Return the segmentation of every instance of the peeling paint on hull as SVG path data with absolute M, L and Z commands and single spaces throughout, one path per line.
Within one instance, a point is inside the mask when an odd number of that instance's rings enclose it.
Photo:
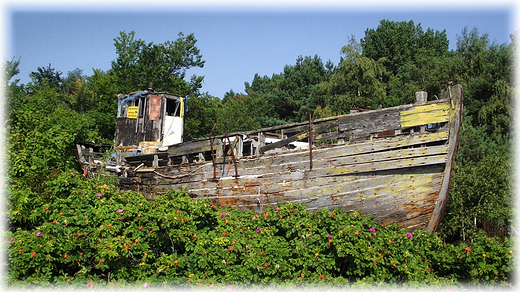
M 357 113 L 301 123 L 221 136 L 173 145 L 167 150 L 167 165 L 160 166 L 159 153 L 127 158 L 128 166 L 120 180 L 121 187 L 138 191 L 151 200 L 170 190 L 187 190 L 193 199 L 208 198 L 215 204 L 221 206 L 235 206 L 241 209 L 252 209 L 260 212 L 267 207 L 282 202 L 296 202 L 305 203 L 309 210 L 330 209 L 336 208 L 350 212 L 357 210 L 372 217 L 381 224 L 386 225 L 395 223 L 402 227 L 436 231 L 443 214 L 449 190 L 449 184 L 460 124 L 462 108 L 462 87 L 456 84 L 444 91 L 440 100 L 418 105 L 409 105 Z M 312 133 L 312 149 L 288 149 L 296 141 L 307 142 Z M 265 143 L 268 132 L 279 134 L 280 140 L 271 144 Z

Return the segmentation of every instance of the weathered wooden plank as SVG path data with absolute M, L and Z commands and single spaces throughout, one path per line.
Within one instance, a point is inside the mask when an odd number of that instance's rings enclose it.
M 440 132 L 436 133 L 431 133 L 420 135 L 413 135 L 403 140 L 402 137 L 397 137 L 385 138 L 390 140 L 378 140 L 380 139 L 359 144 L 359 149 L 367 149 L 359 151 L 376 151 L 380 149 L 395 147 L 402 147 L 408 145 L 413 145 L 430 141 L 436 141 L 444 139 L 447 139 L 447 132 Z M 171 156 L 178 156 L 188 154 L 197 154 L 203 152 L 207 152 L 211 151 L 209 140 L 200 140 L 176 145 L 169 148 L 167 153 Z M 264 149 L 269 149 L 273 147 L 272 144 L 267 144 Z M 336 146 L 334 147 L 352 147 L 348 144 Z M 319 153 L 321 149 L 317 149 L 312 153 Z M 307 155 L 308 151 L 302 154 Z M 374 147 L 370 147 L 371 145 L 375 145 Z M 331 127 L 329 125 L 325 128 Z M 316 139 L 320 139 L 318 136 Z M 273 146 L 277 148 L 277 145 Z M 300 154 L 300 160 L 302 155 Z
M 205 195 L 210 196 L 226 190 L 231 190 L 236 193 L 237 188 L 254 188 L 254 194 L 259 193 L 266 195 L 282 192 L 287 196 L 292 192 L 298 192 L 302 190 L 313 189 L 320 187 L 331 188 L 327 193 L 334 193 L 334 188 L 343 186 L 346 189 L 352 189 L 354 192 L 366 187 L 356 185 L 359 181 L 367 183 L 370 181 L 376 181 L 380 183 L 388 183 L 388 179 L 408 181 L 412 181 L 416 177 L 438 173 L 443 169 L 437 165 L 436 167 L 422 167 L 415 169 L 404 169 L 400 170 L 396 173 L 386 172 L 372 172 L 372 173 L 330 177 L 313 177 L 309 178 L 305 172 L 296 172 L 276 174 L 274 173 L 261 176 L 257 176 L 243 177 L 239 179 L 232 178 L 215 181 L 206 180 L 204 181 L 189 181 L 189 179 L 182 178 L 178 180 L 169 180 L 158 178 L 152 179 L 148 181 L 143 180 L 142 184 L 148 184 L 152 187 L 156 187 L 175 190 L 181 187 L 186 187 L 194 192 L 200 192 Z
M 378 204 L 378 202 L 385 202 L 385 200 L 391 200 L 390 196 L 386 195 L 386 197 L 376 198 L 372 197 L 364 201 L 365 207 L 362 211 L 363 214 L 368 214 L 375 218 L 383 218 L 387 217 L 398 216 L 397 222 L 402 221 L 409 220 L 432 212 L 434 205 L 437 191 L 430 191 L 424 192 L 415 192 L 404 197 L 389 209 L 383 209 L 387 206 L 383 204 Z
M 435 147 L 398 150 L 387 156 L 385 153 L 376 153 L 332 159 L 322 159 L 315 161 L 315 167 L 313 171 L 308 172 L 308 164 L 300 161 L 289 164 L 276 164 L 273 166 L 266 166 L 246 168 L 239 164 L 239 170 L 240 180 L 226 181 L 231 184 L 240 184 L 241 179 L 246 183 L 253 180 L 257 181 L 263 179 L 268 179 L 273 186 L 278 182 L 289 181 L 302 177 L 303 171 L 306 171 L 305 176 L 309 179 L 316 177 L 323 176 L 350 174 L 368 172 L 380 171 L 405 167 L 409 168 L 416 166 L 442 164 L 445 160 L 447 150 L 446 146 L 437 146 Z M 158 172 L 159 176 L 154 176 L 151 172 L 148 176 L 141 173 L 140 183 L 150 185 L 164 185 L 183 184 L 188 187 L 192 184 L 199 181 L 210 181 L 213 177 L 211 164 L 207 163 L 194 168 L 190 167 L 186 167 L 181 171 L 172 172 L 168 173 Z M 234 175 L 234 173 L 228 173 L 228 175 Z M 216 168 L 221 169 L 220 165 Z M 432 155 L 426 157 L 423 155 Z
M 265 152 L 273 149 L 282 147 L 296 141 L 300 141 L 309 137 L 309 133 L 308 132 L 304 132 L 304 133 L 297 135 L 292 136 L 286 139 L 281 140 L 273 143 L 268 144 L 260 148 L 260 150 L 263 154 Z M 333 128 L 337 126 L 335 122 L 329 122 L 331 123 L 321 124 L 317 126 L 316 126 L 312 129 L 312 133 L 318 134 Z
M 434 114 L 438 111 L 450 106 L 448 100 L 439 100 L 439 101 L 419 106 L 409 105 L 384 109 L 348 115 L 338 119 L 338 127 L 339 131 L 345 131 L 353 135 L 364 135 L 383 131 L 399 129 L 406 127 L 415 126 L 415 124 L 407 122 L 403 127 L 401 120 L 402 111 L 407 115 L 411 115 L 423 122 L 421 125 L 446 121 L 447 119 L 439 117 L 429 120 L 425 118 L 429 111 Z
M 234 179 L 220 180 L 217 182 L 210 181 L 192 182 L 188 188 L 194 192 L 203 191 L 205 195 L 214 195 L 219 192 L 225 190 L 237 190 L 245 187 L 252 188 L 254 193 L 268 194 L 284 192 L 286 197 L 294 193 L 300 196 L 299 192 L 313 192 L 321 187 L 324 187 L 325 194 L 338 194 L 342 190 L 346 195 L 345 189 L 351 190 L 350 192 L 358 192 L 363 189 L 367 189 L 371 184 L 390 184 L 396 181 L 404 181 L 405 183 L 414 182 L 419 182 L 421 177 L 431 176 L 433 171 L 438 171 L 442 168 L 432 169 L 428 167 L 415 170 L 406 169 L 400 170 L 401 174 L 392 174 L 381 172 L 381 174 L 371 173 L 367 175 L 343 176 L 339 176 L 332 178 L 320 178 L 322 177 L 309 178 L 302 172 L 297 172 L 279 175 L 275 174 L 263 177 L 254 177 L 242 179 Z M 166 186 L 175 189 L 175 184 L 170 184 Z M 386 191 L 395 190 L 395 186 Z M 187 181 L 181 185 L 188 186 Z M 159 185 L 152 181 L 151 185 Z M 321 193 L 316 193 L 316 195 L 321 195 Z M 370 192 L 365 195 L 369 196 Z
M 348 210 L 361 210 L 365 214 L 370 214 L 381 222 L 385 218 L 398 215 L 409 223 L 421 224 L 421 222 L 413 221 L 414 217 L 423 216 L 427 206 L 431 206 L 424 197 L 435 192 L 434 186 L 438 186 L 441 174 L 433 174 L 411 175 L 409 182 L 401 177 L 394 179 L 396 183 L 393 190 L 384 190 L 389 188 L 388 182 L 392 180 L 390 174 L 385 181 L 373 176 L 372 182 L 386 182 L 385 185 L 376 186 L 348 194 L 335 195 L 335 203 L 331 203 L 330 196 L 323 195 L 317 188 L 310 189 L 308 195 L 294 193 L 293 196 L 280 193 L 266 194 L 260 185 L 256 184 L 221 188 L 217 188 L 217 193 L 210 191 L 215 189 L 211 187 L 201 190 L 193 188 L 189 192 L 210 198 L 215 203 L 222 205 L 233 205 L 243 209 L 253 209 L 260 211 L 267 206 L 282 201 L 290 201 L 307 203 L 311 210 L 326 207 L 338 207 Z M 431 189 L 425 186 L 424 179 L 431 180 Z M 392 193 L 395 199 L 382 199 Z M 394 202 L 394 206 L 385 206 L 386 202 Z M 370 185 L 370 183 L 358 181 L 361 185 Z M 352 189 L 350 185 L 345 189 Z M 404 216 L 402 212 L 409 212 Z M 321 188 L 326 189 L 327 185 Z M 266 181 L 264 185 L 270 183 Z M 383 202 L 378 206 L 378 202 Z
M 338 127 L 339 131 L 347 132 L 353 135 L 362 135 L 389 130 L 400 129 L 401 125 L 400 120 L 400 112 L 397 108 L 392 110 L 379 110 L 367 112 L 362 115 L 348 116 L 338 120 Z
M 343 166 L 334 168 L 318 169 L 312 171 L 307 174 L 308 177 L 321 176 L 328 176 L 352 174 L 367 172 L 380 171 L 404 168 L 440 164 L 444 164 L 446 161 L 446 155 L 437 155 L 433 156 L 411 158 L 369 163 L 362 163 L 350 166 Z
M 399 159 L 404 159 L 431 155 L 448 154 L 448 146 L 444 145 L 439 145 L 437 146 L 423 147 L 419 148 L 401 149 L 389 151 L 368 153 L 364 154 L 337 156 L 331 158 L 327 157 L 319 157 L 314 160 L 314 169 L 330 168 L 334 168 L 362 163 L 377 162 Z M 309 166 L 308 162 L 302 159 L 291 160 L 285 159 L 282 161 L 274 158 L 272 161 L 268 160 L 264 161 L 265 163 L 261 165 L 252 163 L 239 163 L 239 174 L 244 175 L 257 174 L 266 172 L 265 169 L 269 168 L 269 171 L 282 172 L 291 171 L 296 169 L 305 170 L 309 170 Z
M 139 162 L 143 161 L 148 160 L 150 161 L 154 159 L 154 156 L 158 156 L 159 159 L 167 160 L 168 158 L 168 154 L 163 152 L 157 152 L 159 153 L 144 154 L 133 156 L 129 156 L 125 157 L 125 160 L 129 163 Z
M 426 105 L 417 106 L 408 110 L 402 111 L 400 113 L 400 117 L 401 127 L 404 128 L 428 124 L 436 123 L 445 122 L 449 120 L 450 104 L 428 104 Z
M 431 213 L 429 214 L 425 214 L 415 218 L 400 222 L 399 222 L 398 226 L 412 230 L 420 229 L 422 230 L 426 230 L 427 228 L 428 222 L 431 221 Z
M 259 133 L 264 132 L 276 132 L 282 130 L 286 131 L 298 127 L 302 127 L 296 129 L 299 131 L 308 125 L 308 122 L 298 122 L 300 123 L 295 123 L 269 127 L 251 131 L 247 131 L 237 132 L 228 133 L 229 136 L 238 135 L 255 136 Z M 329 117 L 313 120 L 313 124 L 316 125 L 323 123 L 327 123 L 331 121 L 336 121 L 346 117 L 348 117 L 355 120 L 357 116 L 364 115 L 367 113 L 374 111 L 367 111 L 361 112 L 337 116 Z M 409 104 L 407 105 L 403 105 L 390 108 L 386 108 L 374 110 L 381 113 L 400 111 L 405 110 L 413 107 L 414 105 Z M 440 99 L 438 100 L 428 101 L 428 104 L 449 103 L 449 100 L 445 99 Z M 214 138 L 223 138 L 225 135 L 219 135 Z M 207 140 L 207 137 L 202 139 L 195 140 L 193 141 L 203 140 Z M 450 97 L 446 93 L 443 97 Z
M 352 183 L 356 181 L 367 181 L 376 179 L 385 184 L 389 178 L 408 180 L 413 179 L 414 176 L 429 175 L 442 172 L 443 167 L 438 165 L 439 166 L 433 166 L 414 168 L 408 168 L 397 171 L 385 171 L 373 172 L 350 175 L 327 177 L 316 177 L 308 178 L 305 173 L 302 172 L 300 176 L 294 176 L 292 180 L 287 180 L 287 176 L 283 179 L 277 180 L 278 175 L 273 175 L 273 178 L 265 177 L 271 182 L 266 185 L 262 185 L 262 191 L 269 193 L 274 193 L 278 190 L 287 193 L 292 189 L 299 190 L 306 189 L 311 187 L 332 186 L 340 186 L 345 185 L 345 189 L 349 186 L 353 186 Z M 220 181 L 220 184 L 224 186 L 222 183 L 224 181 Z M 355 188 L 354 191 L 358 191 Z
M 366 209 L 375 204 L 386 204 L 400 198 L 412 198 L 418 194 L 423 193 L 429 193 L 438 191 L 439 183 L 441 178 L 439 174 L 424 174 L 419 176 L 413 176 L 412 182 L 403 181 L 399 181 L 394 177 L 387 177 L 384 182 L 376 177 L 367 181 L 361 180 L 353 181 L 349 183 L 342 189 L 332 185 L 315 187 L 314 186 L 304 190 L 296 190 L 281 192 L 284 198 L 271 197 L 278 194 L 265 194 L 270 203 L 277 203 L 281 201 L 306 201 L 310 209 L 329 207 L 333 206 L 343 208 L 359 209 L 361 210 Z M 389 194 L 394 197 L 389 201 L 385 202 L 378 199 L 380 196 Z M 313 202 L 319 198 L 322 200 L 321 204 Z M 372 203 L 363 205 L 365 202 L 370 202 Z M 419 184 L 424 183 L 424 185 Z
M 329 140 L 340 139 L 344 139 L 349 136 L 349 133 L 348 132 L 344 132 L 334 131 L 336 132 L 321 133 L 323 134 L 314 135 L 313 137 L 313 141 L 318 141 Z
M 333 153 L 317 150 L 315 152 L 315 170 L 327 168 L 335 168 L 360 163 L 365 163 L 390 160 L 398 158 L 403 159 L 431 155 L 446 154 L 448 150 L 446 145 L 433 146 L 417 148 L 394 150 L 390 151 L 348 155 L 343 152 Z M 250 160 L 246 159 L 238 161 L 238 172 L 240 176 L 277 174 L 281 175 L 298 169 L 303 170 L 308 170 L 308 163 L 304 160 L 306 155 L 302 158 L 297 155 L 279 155 L 274 158 Z M 189 178 L 190 181 L 208 180 L 213 177 L 213 168 L 210 162 L 199 164 L 189 164 L 171 167 L 166 167 L 156 170 L 161 176 L 177 176 L 189 173 L 191 177 L 176 181 L 185 184 Z M 234 172 L 230 173 L 232 167 L 232 163 L 228 163 L 224 169 L 228 172 L 222 173 L 222 164 L 217 164 L 218 176 L 234 175 Z M 152 183 L 163 184 L 168 184 L 173 183 L 171 180 L 167 179 L 162 183 L 160 178 Z M 148 172 L 153 171 L 153 169 L 140 168 L 139 172 Z M 319 154 L 329 154 L 336 155 L 331 158 Z M 148 176 L 141 173 L 140 176 L 145 178 Z
M 432 213 L 431 219 L 428 223 L 427 230 L 431 232 L 436 232 L 444 212 L 447 202 L 451 179 L 452 167 L 455 157 L 455 153 L 457 146 L 459 133 L 461 124 L 463 97 L 462 85 L 455 85 L 454 87 L 450 86 L 447 90 L 443 92 L 443 96 L 447 95 L 451 97 L 451 102 L 453 103 L 454 109 L 451 114 L 449 125 L 450 136 L 449 143 L 452 146 L 448 155 L 446 166 L 443 176 L 443 179 L 435 208 Z
M 432 179 L 431 188 L 420 187 L 420 182 L 416 183 L 400 192 L 387 192 L 381 191 L 376 188 L 374 194 L 369 196 L 360 196 L 355 193 L 347 195 L 337 196 L 334 200 L 327 196 L 319 196 L 297 197 L 293 198 L 292 202 L 302 202 L 307 204 L 309 210 L 317 210 L 325 208 L 331 209 L 335 208 L 339 208 L 348 212 L 360 210 L 362 214 L 370 215 L 378 222 L 385 224 L 396 223 L 401 226 L 409 225 L 413 222 L 418 223 L 413 220 L 430 214 L 435 204 L 436 196 L 441 176 L 437 174 L 427 179 Z M 271 199 L 270 203 L 274 202 Z
M 431 114 L 440 113 L 445 113 L 450 110 L 450 105 L 447 101 L 446 103 L 428 104 L 422 105 L 418 105 L 405 110 L 400 111 L 401 117 L 404 118 L 409 117 L 416 114 L 427 113 L 433 113 Z
M 297 126 L 290 127 L 288 128 L 284 128 L 284 134 L 289 135 L 293 135 L 296 133 L 304 132 L 308 130 L 308 123 L 305 124 Z M 316 124 L 315 122 L 314 124 Z
M 448 132 L 438 132 L 419 135 L 412 135 L 405 139 L 397 137 L 378 139 L 361 143 L 337 145 L 325 148 L 317 148 L 313 150 L 313 160 L 318 161 L 321 159 L 331 159 L 337 157 L 345 157 L 359 154 L 376 152 L 417 145 L 422 145 L 431 142 L 437 142 L 447 140 L 448 136 Z M 238 162 L 240 175 L 240 169 L 276 165 L 282 165 L 297 161 L 308 161 L 308 151 L 297 151 L 291 152 L 281 153 L 275 156 L 263 156 L 256 159 L 243 158 Z
M 198 153 L 211 151 L 211 146 L 209 140 L 210 139 L 205 139 L 206 140 L 193 141 L 174 145 L 168 148 L 168 151 L 167 151 L 170 156 L 180 156 L 188 154 L 198 154 Z M 216 148 L 213 149 L 216 151 Z

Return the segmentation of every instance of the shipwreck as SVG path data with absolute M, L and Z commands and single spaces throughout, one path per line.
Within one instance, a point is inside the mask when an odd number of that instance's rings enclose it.
M 250 131 L 220 135 L 210 135 L 206 138 L 183 142 L 183 129 L 187 99 L 182 96 L 149 90 L 119 96 L 115 146 L 78 143 L 75 150 L 86 176 L 103 169 L 117 173 L 121 188 L 139 191 L 150 201 L 169 190 L 187 190 L 192 198 L 208 198 L 217 206 L 234 206 L 241 209 L 253 209 L 260 212 L 268 206 L 283 202 L 304 202 L 309 210 L 338 208 L 350 212 L 358 210 L 363 214 L 372 216 L 381 225 L 394 224 L 412 229 L 420 229 L 436 232 L 443 214 L 449 191 L 451 174 L 461 121 L 463 92 L 461 86 L 450 84 L 440 95 L 429 100 L 426 92 L 416 92 L 416 103 L 374 110 L 364 110 L 342 115 Z M 103 156 L 104 148 L 112 148 L 112 157 Z

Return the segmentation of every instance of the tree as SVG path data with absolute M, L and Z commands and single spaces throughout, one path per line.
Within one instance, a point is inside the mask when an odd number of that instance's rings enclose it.
M 20 57 L 18 60 L 14 60 L 14 58 L 11 60 L 5 60 L 4 71 L 4 80 L 6 83 L 6 87 L 8 87 L 12 85 L 17 85 L 20 80 L 21 79 L 16 79 L 12 80 L 13 77 L 20 73 L 20 71 L 18 67 L 20 63 Z
M 502 139 L 494 135 L 490 136 L 486 134 L 486 126 L 473 127 L 471 117 L 466 116 L 459 139 L 460 147 L 457 152 L 452 177 L 449 197 L 444 217 L 440 226 L 439 233 L 450 242 L 464 241 L 471 242 L 482 236 L 479 232 L 486 221 L 502 227 L 508 227 L 512 225 L 514 216 L 513 212 L 512 183 L 511 141 L 507 139 Z
M 322 99 L 319 95 L 318 86 L 322 81 L 328 80 L 333 66 L 330 61 L 324 64 L 316 54 L 314 57 L 298 57 L 295 65 L 286 65 L 282 73 L 278 74 L 273 74 L 271 78 L 266 76 L 261 77 L 256 73 L 251 84 L 245 82 L 246 93 L 251 96 L 255 94 L 262 95 L 273 108 L 274 112 L 269 115 L 276 120 L 288 122 L 305 121 L 318 105 L 322 104 Z
M 118 86 L 124 92 L 131 92 L 137 90 L 145 90 L 152 81 L 155 90 L 176 93 L 182 95 L 186 95 L 198 91 L 201 87 L 203 76 L 192 76 L 189 81 L 185 81 L 186 71 L 192 67 L 203 67 L 205 62 L 202 58 L 200 51 L 195 45 L 197 41 L 192 33 L 186 36 L 181 31 L 178 35 L 178 38 L 174 41 L 167 41 L 163 44 L 145 43 L 145 41 L 140 39 L 135 40 L 135 32 L 131 31 L 130 33 L 120 32 L 120 36 L 114 39 L 114 43 L 118 57 L 112 64 L 111 71 L 115 74 Z
M 465 90 L 465 104 L 468 111 L 468 115 L 474 116 L 473 123 L 474 127 L 485 122 L 488 128 L 487 134 L 489 135 L 498 126 L 502 127 L 502 134 L 510 133 L 510 126 L 508 121 L 511 119 L 512 108 L 511 110 L 512 92 L 511 86 L 513 78 L 513 64 L 514 52 L 513 43 L 506 45 L 491 44 L 487 34 L 479 35 L 478 29 L 474 28 L 470 31 L 465 27 L 460 36 L 458 35 L 456 55 L 460 63 L 458 70 L 462 80 L 466 83 Z
M 238 95 L 239 95 L 239 93 L 235 93 L 231 88 L 231 90 L 225 93 L 223 98 L 222 100 L 224 101 L 228 99 L 232 98 Z
M 8 114 L 7 120 L 9 120 L 11 109 L 15 108 L 19 106 L 24 102 L 25 98 L 24 90 L 24 86 L 18 84 L 21 79 L 12 79 L 21 72 L 18 67 L 20 63 L 20 59 L 16 60 L 12 59 L 13 60 L 6 60 L 4 66 L 5 95 L 6 105 L 7 110 Z
M 395 105 L 409 103 L 414 101 L 413 95 L 417 91 L 427 91 L 432 96 L 439 93 L 441 89 L 445 87 L 449 81 L 453 81 L 451 71 L 443 69 L 448 66 L 446 58 L 449 54 L 448 47 L 449 42 L 445 30 L 440 32 L 428 29 L 425 33 L 420 24 L 415 25 L 413 21 L 405 22 L 395 22 L 387 20 L 382 20 L 376 29 L 367 29 L 364 37 L 361 41 L 362 55 L 375 60 L 386 58 L 385 66 L 388 73 L 383 76 L 383 81 L 388 84 L 387 95 L 391 102 L 386 103 Z M 436 74 L 439 70 L 443 74 Z
M 336 115 L 348 113 L 351 108 L 370 108 L 375 109 L 380 105 L 389 106 L 393 105 L 386 97 L 386 85 L 383 81 L 383 77 L 387 74 L 385 66 L 386 58 L 382 58 L 377 60 L 362 56 L 360 45 L 352 35 L 347 46 L 342 47 L 340 62 L 333 72 L 328 80 L 322 82 L 319 87 L 325 98 L 325 106 L 317 108 L 314 114 L 317 117 L 324 117 L 328 115 Z
M 218 98 L 205 93 L 202 94 L 189 96 L 188 103 L 188 107 L 189 111 L 185 114 L 184 138 L 185 141 L 190 141 L 195 138 L 200 138 L 207 137 L 211 131 L 218 117 L 222 107 L 221 100 Z
M 451 241 L 472 241 L 479 237 L 479 229 L 487 222 L 506 228 L 512 225 L 513 219 L 512 188 L 513 183 L 511 162 L 512 154 L 512 140 L 511 129 L 513 89 L 512 85 L 513 45 L 491 45 L 486 34 L 480 36 L 476 28 L 469 31 L 466 27 L 458 37 L 457 46 L 453 59 L 457 73 L 461 78 L 460 82 L 464 84 L 464 98 L 465 108 L 463 121 L 452 179 L 452 183 L 445 215 L 439 231 L 444 237 Z
M 230 97 L 223 101 L 221 110 L 219 114 L 220 122 L 218 128 L 221 132 L 232 132 L 253 130 L 265 127 L 270 115 L 274 110 L 273 105 L 261 96 L 255 95 L 247 95 L 237 94 L 236 96 Z
M 64 104 L 57 89 L 47 84 L 27 98 L 25 102 L 10 109 L 10 118 L 8 127 L 7 148 L 7 158 L 10 180 L 20 180 L 21 185 L 36 188 L 43 182 L 53 169 L 60 169 L 73 168 L 76 164 L 74 153 L 74 143 L 85 122 L 84 118 Z
M 87 77 L 84 81 L 77 82 L 81 89 L 80 91 L 84 96 L 84 109 L 80 112 L 85 114 L 89 123 L 84 126 L 85 132 L 83 136 L 84 141 L 93 141 L 111 143 L 113 142 L 117 117 L 117 94 L 121 92 L 119 87 L 113 85 L 116 83 L 116 75 L 95 69 L 92 76 Z
M 62 80 L 61 76 L 62 72 L 56 70 L 55 68 L 51 67 L 51 63 L 46 67 L 38 67 L 36 72 L 32 71 L 29 75 L 31 77 L 33 85 L 38 88 L 43 86 L 48 85 L 55 88 L 60 88 L 62 85 Z
M 270 93 L 276 85 L 277 80 L 280 78 L 280 75 L 274 73 L 270 79 L 267 75 L 262 77 L 257 73 L 256 72 L 251 83 L 247 82 L 243 83 L 245 84 L 245 91 L 248 95 L 259 94 L 261 95 L 264 94 Z
M 433 56 L 442 56 L 447 53 L 449 44 L 445 29 L 441 32 L 428 29 L 425 33 L 420 24 L 415 25 L 413 21 L 405 22 L 397 22 L 386 20 L 382 20 L 376 29 L 366 29 L 365 36 L 361 41 L 363 56 L 376 60 L 384 57 L 389 60 L 385 65 L 388 70 L 392 75 L 396 74 L 399 68 L 409 61 L 415 61 L 415 56 L 419 49 L 423 48 L 431 51 Z

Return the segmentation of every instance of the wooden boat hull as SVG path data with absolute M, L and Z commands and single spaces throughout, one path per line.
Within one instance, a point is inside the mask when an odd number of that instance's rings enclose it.
M 224 171 L 221 163 L 216 164 L 220 174 L 214 181 L 212 161 L 179 166 L 156 168 L 142 168 L 128 177 L 131 186 L 152 200 L 166 191 L 187 189 L 193 198 L 210 198 L 214 204 L 221 206 L 235 206 L 242 209 L 254 209 L 260 212 L 268 205 L 274 205 L 280 202 L 304 202 L 310 210 L 326 208 L 331 209 L 338 208 L 349 212 L 359 210 L 363 214 L 370 214 L 381 224 L 390 224 L 394 223 L 411 228 L 425 229 L 437 201 L 449 150 L 446 145 L 426 146 L 427 141 L 443 142 L 447 140 L 447 132 L 442 132 L 410 137 L 406 140 L 388 138 L 381 140 L 335 146 L 313 150 L 313 170 L 309 169 L 308 151 L 263 156 L 256 158 L 242 158 L 237 163 L 239 177 L 235 178 L 232 162 L 224 164 Z M 404 140 L 408 146 L 418 146 L 419 148 L 401 149 Z M 383 148 L 387 148 L 382 152 L 371 152 Z
M 260 212 L 268 206 L 284 202 L 304 202 L 309 210 L 328 209 L 340 209 L 349 212 L 358 210 L 363 214 L 372 216 L 379 224 L 387 225 L 395 223 L 402 227 L 436 231 L 443 214 L 447 199 L 462 110 L 462 88 L 457 84 L 444 91 L 441 100 L 431 102 L 363 112 L 313 121 L 308 124 L 301 123 L 198 140 L 171 146 L 167 152 L 127 157 L 128 167 L 120 178 L 121 187 L 140 191 L 151 201 L 168 190 L 187 190 L 192 198 L 209 198 L 217 206 L 235 206 L 242 209 L 253 209 Z M 270 144 L 265 142 L 265 137 L 269 131 L 279 131 L 281 139 Z M 301 141 L 313 146 L 302 149 L 288 150 L 288 144 Z M 438 128 L 428 129 L 432 125 L 438 125 Z

